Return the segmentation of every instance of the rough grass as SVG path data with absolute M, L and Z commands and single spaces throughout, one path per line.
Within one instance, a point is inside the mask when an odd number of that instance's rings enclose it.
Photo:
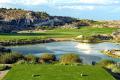
M 111 75 L 102 68 L 101 67 L 93 66 L 86 65 L 80 66 L 75 66 L 65 65 L 67 66 L 61 65 L 43 65 L 35 64 L 37 65 L 33 64 L 22 64 L 20 65 L 14 66 L 6 76 L 3 80 L 115 80 Z M 82 72 L 83 76 L 81 78 L 81 74 Z
M 19 41 L 19 40 L 23 41 L 27 41 L 32 40 L 30 41 L 35 40 L 42 40 L 47 38 L 43 36 L 38 36 L 30 35 L 32 36 L 27 35 L 29 36 L 25 35 L 13 34 L 6 34 L 4 35 L 0 35 L 0 41 L 4 42 L 9 41 Z

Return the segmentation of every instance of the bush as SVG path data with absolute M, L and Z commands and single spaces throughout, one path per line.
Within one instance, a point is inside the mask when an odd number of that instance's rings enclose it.
M 56 56 L 53 54 L 45 53 L 41 55 L 40 58 L 40 62 L 51 62 L 56 60 Z
M 23 59 L 23 55 L 16 53 L 6 53 L 0 56 L 0 63 L 3 64 L 11 64 L 17 62 L 19 60 Z
M 31 54 L 30 54 L 26 56 L 25 55 L 25 60 L 30 63 L 37 63 L 37 57 Z
M 120 67 L 119 67 L 115 64 L 110 64 L 105 67 L 110 70 L 114 73 L 120 73 Z
M 16 64 L 24 64 L 29 63 L 25 60 L 20 60 L 15 63 Z
M 105 67 L 111 64 L 114 64 L 115 62 L 111 60 L 103 60 L 98 63 L 98 64 L 103 67 Z
M 104 68 L 110 69 L 110 70 L 116 67 L 116 65 L 114 64 L 109 64 Z
M 114 67 L 114 68 L 110 70 L 114 73 L 120 73 L 120 68 L 116 67 Z
M 80 56 L 72 53 L 69 54 L 65 54 L 60 57 L 60 63 L 63 64 L 69 64 L 76 63 L 80 63 L 81 61 L 79 57 Z
M 0 71 L 2 71 L 8 69 L 8 66 L 2 65 L 0 65 Z

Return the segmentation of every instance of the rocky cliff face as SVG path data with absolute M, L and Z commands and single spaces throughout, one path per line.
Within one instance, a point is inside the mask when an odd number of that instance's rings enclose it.
M 0 9 L 0 29 L 2 32 L 2 28 L 4 32 L 5 28 L 9 27 L 10 29 L 11 27 L 11 30 L 28 29 L 29 27 L 33 27 L 31 26 L 33 25 L 35 20 L 38 19 L 42 19 L 41 16 L 45 16 L 40 14 L 46 14 L 46 16 L 44 17 L 48 18 L 46 17 L 50 16 L 45 13 L 40 12 L 42 13 L 39 12 L 39 14 L 34 13 L 36 12 L 21 10 L 15 10 L 11 9 L 13 10 L 5 9 Z
M 33 28 L 37 26 L 48 26 L 52 27 L 55 26 L 64 25 L 64 24 L 73 22 L 75 19 L 68 17 L 55 16 L 51 16 L 48 14 L 44 12 L 37 12 L 29 11 L 21 10 L 5 9 L 4 8 L 2 9 L 1 7 L 0 12 L 0 33 L 1 31 L 5 32 L 9 32 L 11 30 L 18 30 L 29 29 Z

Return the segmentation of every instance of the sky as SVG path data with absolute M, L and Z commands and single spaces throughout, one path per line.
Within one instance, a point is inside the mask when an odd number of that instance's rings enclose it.
M 120 0 L 0 0 L 0 7 L 3 8 L 1 7 L 8 8 L 19 8 L 27 10 L 40 11 L 44 11 L 50 14 L 50 15 L 59 16 L 67 16 L 83 19 L 101 20 L 120 20 Z

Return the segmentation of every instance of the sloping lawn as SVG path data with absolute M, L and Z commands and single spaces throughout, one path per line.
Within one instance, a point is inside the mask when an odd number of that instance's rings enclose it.
M 83 66 L 71 66 L 65 65 L 67 66 L 59 65 L 41 65 L 35 64 L 37 65 L 33 64 L 22 64 L 20 65 L 14 66 L 6 76 L 3 80 L 115 80 L 110 74 L 103 69 L 99 67 L 85 65 Z M 81 77 L 81 72 L 84 75 L 82 76 Z

